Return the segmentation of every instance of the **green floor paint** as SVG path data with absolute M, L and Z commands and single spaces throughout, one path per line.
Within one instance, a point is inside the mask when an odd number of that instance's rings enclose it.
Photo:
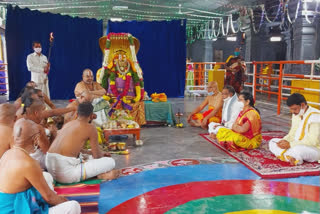
M 166 212 L 166 214 L 170 214 L 199 213 L 208 213 L 223 214 L 229 212 L 233 212 L 240 211 L 257 209 L 268 210 L 278 210 L 296 213 L 302 213 L 303 211 L 307 211 L 313 213 L 319 213 L 320 208 L 320 204 L 312 201 L 303 200 L 299 199 L 280 196 L 268 195 L 263 195 L 260 194 L 256 195 L 230 195 L 205 198 L 200 199 L 191 201 L 176 207 Z
M 56 181 L 55 186 L 59 187 L 60 186 L 67 186 L 79 184 L 86 184 L 90 185 L 95 184 L 99 184 L 104 180 L 98 179 L 90 179 L 88 180 L 87 180 L 79 182 L 67 184 L 57 182 Z

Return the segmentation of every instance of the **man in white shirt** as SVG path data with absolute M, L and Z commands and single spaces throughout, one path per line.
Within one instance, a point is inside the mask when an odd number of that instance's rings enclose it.
M 288 134 L 282 139 L 276 138 L 271 139 L 269 143 L 269 148 L 272 153 L 281 160 L 286 162 L 290 162 L 291 165 L 301 165 L 304 161 L 311 162 L 316 162 L 320 160 L 320 111 L 308 105 L 306 100 L 304 96 L 298 93 L 294 93 L 289 96 L 287 100 L 287 104 L 289 107 L 292 114 L 292 119 L 291 128 Z
M 238 97 L 236 93 L 235 94 L 235 89 L 231 86 L 227 85 L 223 88 L 222 93 L 222 97 L 224 102 L 222 112 L 222 117 L 221 124 L 212 122 L 209 124 L 209 128 L 208 131 L 210 135 L 210 137 L 215 138 L 215 136 L 220 128 L 223 127 L 231 129 L 233 124 L 236 120 L 239 114 L 243 107 L 242 103 L 238 101 Z
M 50 63 L 48 63 L 47 57 L 41 53 L 42 50 L 40 42 L 33 42 L 33 47 L 34 53 L 29 54 L 27 57 L 27 65 L 28 69 L 31 73 L 31 80 L 35 82 L 38 87 L 37 88 L 39 89 L 50 98 L 49 88 L 48 83 L 48 74 L 50 67 Z

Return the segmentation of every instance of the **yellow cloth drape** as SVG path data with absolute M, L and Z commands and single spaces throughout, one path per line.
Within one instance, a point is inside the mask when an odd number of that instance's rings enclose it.
M 245 124 L 245 123 L 249 123 L 250 127 L 249 130 L 241 134 L 229 129 L 225 128 L 220 128 L 216 136 L 221 146 L 231 151 L 235 152 L 240 151 L 246 149 L 254 149 L 259 147 L 262 141 L 261 128 L 261 121 L 259 113 L 255 109 L 251 108 L 251 109 L 245 111 L 245 112 L 241 111 L 235 123 L 241 126 Z
M 208 111 L 201 113 L 194 114 L 192 117 L 193 120 L 199 120 L 201 121 L 214 110 L 214 107 L 213 106 L 209 106 L 208 109 Z M 219 123 L 221 122 L 222 114 L 222 109 L 220 109 L 216 114 L 216 115 L 210 118 L 209 117 L 208 124 L 212 122 Z
M 243 135 L 226 128 L 220 128 L 216 136 L 220 144 L 229 150 L 234 152 L 238 151 L 242 149 L 255 149 L 259 147 L 262 141 L 262 136 L 261 134 L 257 135 L 251 139 L 248 138 Z

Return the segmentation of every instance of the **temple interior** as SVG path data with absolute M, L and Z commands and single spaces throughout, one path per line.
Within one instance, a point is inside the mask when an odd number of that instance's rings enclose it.
M 320 0 L 89 0 L 2 0 L 0 4 L 0 138 L 0 213 L 20 213 L 23 206 L 23 213 L 42 213 L 181 214 L 292 214 L 320 214 Z M 36 182 L 20 172 L 13 173 L 24 182 L 10 182 L 11 170 L 23 160 L 23 153 L 40 173 L 33 177 L 42 177 Z M 15 195 L 33 189 L 40 198 L 21 201 Z M 48 189 L 52 197 L 65 201 L 57 203 L 47 199 L 43 189 Z M 10 108 L 14 110 L 12 123 L 9 118 Z M 68 199 L 77 209 L 65 204 Z M 33 155 L 38 151 L 41 155 L 41 160 Z

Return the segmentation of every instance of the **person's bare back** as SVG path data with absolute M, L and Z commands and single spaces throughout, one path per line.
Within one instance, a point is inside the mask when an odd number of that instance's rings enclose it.
M 91 138 L 92 139 L 96 135 L 97 135 L 95 127 L 87 122 L 82 121 L 78 120 L 73 120 L 67 124 L 59 131 L 58 135 L 52 144 L 48 152 L 51 153 L 56 153 L 64 156 L 73 157 L 78 157 L 80 152 L 83 147 L 84 143 Z
M 40 166 L 29 154 L 33 148 L 34 137 L 39 134 L 36 127 L 37 125 L 32 121 L 23 119 L 19 119 L 16 123 L 13 130 L 14 140 L 13 147 L 5 153 L 2 157 L 0 161 L 0 192 L 6 194 L 14 194 L 26 191 L 30 188 L 33 187 L 40 193 L 42 197 L 47 203 L 51 205 L 55 205 L 60 204 L 67 201 L 67 199 L 58 195 L 50 189 L 44 177 Z M 16 206 L 13 201 L 9 206 Z
M 24 191 L 28 189 L 32 186 L 28 180 L 23 176 L 17 176 L 17 171 L 19 175 L 24 175 L 30 171 L 30 169 L 35 168 L 41 170 L 38 163 L 32 158 L 23 151 L 18 149 L 11 149 L 4 154 L 0 162 L 0 191 L 7 193 L 13 193 L 20 192 Z M 39 176 L 38 174 L 34 176 Z M 11 167 L 4 167 L 9 166 Z
M 0 124 L 0 137 L 1 141 L 0 146 L 0 159 L 4 153 L 8 150 L 10 149 L 10 145 L 14 144 L 13 143 L 13 128 L 3 124 Z
M 10 145 L 14 144 L 13 143 L 13 128 L 16 118 L 15 113 L 16 115 L 16 110 L 15 105 L 7 103 L 5 103 L 0 105 L 0 159 L 4 152 L 5 152 L 10 149 Z
M 98 179 L 111 180 L 119 177 L 120 171 L 118 170 L 114 170 L 115 164 L 114 160 L 104 156 L 109 156 L 109 154 L 101 150 L 98 141 L 98 136 L 96 128 L 90 122 L 94 117 L 92 104 L 89 102 L 79 103 L 77 114 L 78 115 L 77 119 L 70 122 L 63 127 L 58 133 L 58 135 L 51 146 L 46 157 L 46 162 L 48 170 L 57 181 L 67 183 L 79 182 L 80 180 L 97 176 Z M 90 141 L 91 151 L 93 159 L 90 158 L 84 161 L 79 154 L 82 149 L 84 144 L 88 140 Z M 87 172 L 84 174 L 81 172 Z

